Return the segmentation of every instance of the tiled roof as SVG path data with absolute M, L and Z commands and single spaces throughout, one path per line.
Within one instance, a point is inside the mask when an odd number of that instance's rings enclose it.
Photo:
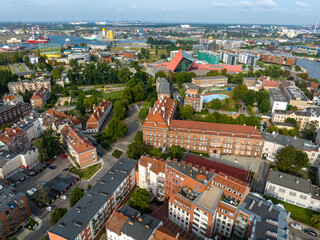
M 232 136 L 237 137 L 252 139 L 259 139 L 264 140 L 260 133 L 255 127 L 251 126 L 247 126 L 228 124 L 215 123 L 203 122 L 192 121 L 180 120 L 172 120 L 170 126 L 170 131 L 185 132 L 199 133 L 203 133 L 213 135 L 218 135 L 232 137 Z
M 48 90 L 49 89 L 47 89 L 43 87 L 42 87 L 37 91 L 35 92 L 31 98 L 32 99 L 42 99 Z
M 4 133 L 0 133 L 0 141 L 4 143 L 6 143 L 10 142 L 15 138 L 20 135 L 24 133 L 24 132 L 21 128 L 17 127 L 13 128 L 6 128 Z
M 78 154 L 86 151 L 95 149 L 96 148 L 92 145 L 90 143 L 88 140 L 81 137 L 78 131 L 69 126 L 64 126 L 62 130 L 61 129 L 61 133 L 63 136 L 73 147 Z
M 182 60 L 184 58 L 185 58 L 191 61 L 191 62 L 195 62 L 195 59 L 189 55 L 184 51 L 180 49 L 173 59 L 171 61 L 167 66 L 167 68 L 173 72 L 174 72 L 177 67 Z
M 111 104 L 111 102 L 104 100 L 100 102 L 98 106 L 94 108 L 94 112 L 93 113 L 88 120 L 87 123 L 98 123 L 101 118 L 102 117 L 104 113 Z
M 271 87 L 278 88 L 279 86 L 279 81 L 277 81 L 267 80 L 263 82 L 263 86 L 266 87 Z
M 160 226 L 155 232 L 154 235 L 153 240 L 184 240 L 186 239 L 182 237 L 178 234 L 180 233 L 174 234 L 168 229 L 168 228 L 164 226 Z
M 150 169 L 152 171 L 156 173 L 157 175 L 160 172 L 165 173 L 166 160 L 165 159 L 157 158 L 153 156 L 152 157 L 143 155 L 139 160 L 139 165 L 146 167 L 149 165 L 147 164 L 151 164 Z
M 245 193 L 247 188 L 248 188 L 247 183 L 245 183 L 236 179 L 233 178 L 226 175 L 221 175 L 221 173 L 214 175 L 213 181 L 214 181 L 221 184 L 221 185 L 226 186 L 226 189 L 230 188 L 230 189 L 242 194 L 244 194 Z M 235 180 L 239 182 L 237 182 L 233 181 Z
M 117 212 L 114 212 L 110 218 L 106 225 L 106 229 L 115 233 L 119 235 L 121 235 L 121 230 L 124 225 L 128 220 L 129 218 L 121 213 Z
M 81 121 L 73 117 L 66 114 L 60 112 L 53 109 L 50 109 L 46 111 L 46 114 L 52 116 L 57 117 L 55 118 L 63 119 L 70 118 L 70 119 L 74 125 L 78 125 L 81 124 Z
M 5 101 L 13 101 L 14 100 L 16 96 L 14 95 L 5 94 L 4 98 L 2 99 Z

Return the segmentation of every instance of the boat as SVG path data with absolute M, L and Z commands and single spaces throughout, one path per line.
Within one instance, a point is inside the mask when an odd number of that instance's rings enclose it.
M 34 36 L 31 36 L 27 41 L 27 43 L 32 44 L 47 43 L 48 43 L 48 39 L 42 39 L 38 38 L 37 40 Z
M 88 36 L 82 36 L 83 39 L 88 40 L 97 40 L 97 36 L 93 34 L 94 35 Z
M 47 35 L 43 35 L 42 37 L 42 35 L 38 35 L 38 39 L 45 40 L 49 40 L 49 37 Z

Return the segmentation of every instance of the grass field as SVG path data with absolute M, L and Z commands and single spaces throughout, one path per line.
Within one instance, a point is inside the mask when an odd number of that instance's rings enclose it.
M 318 229 L 320 229 L 320 223 L 315 224 L 310 221 L 310 219 L 314 214 L 319 215 L 320 213 L 315 211 L 297 206 L 277 199 L 272 197 L 267 196 L 263 196 L 267 199 L 271 199 L 274 204 L 280 203 L 284 205 L 284 206 L 288 212 L 291 212 L 291 218 L 296 221 L 312 226 Z
M 114 91 L 109 93 L 102 92 L 99 92 L 99 97 L 106 99 L 110 101 L 115 100 L 117 100 L 121 99 L 122 90 L 118 91 Z
M 120 158 L 123 152 L 121 151 L 116 149 L 115 151 L 114 149 L 114 153 L 113 151 L 112 156 L 118 159 Z
M 94 165 L 93 165 L 89 167 L 82 169 L 78 169 L 74 167 L 70 169 L 70 172 L 74 173 L 80 176 L 82 179 L 87 180 L 91 178 L 101 167 L 101 164 L 96 164 Z

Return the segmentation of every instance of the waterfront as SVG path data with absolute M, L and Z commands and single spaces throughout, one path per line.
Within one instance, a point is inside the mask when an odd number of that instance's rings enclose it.
M 311 78 L 315 78 L 319 80 L 320 80 L 320 62 L 307 60 L 305 59 L 298 59 L 297 64 L 298 65 L 302 67 L 308 71 L 310 79 Z
M 60 46 L 64 46 L 65 45 L 65 41 L 67 38 L 70 39 L 70 45 L 79 45 L 82 43 L 97 45 L 105 45 L 109 46 L 110 45 L 110 41 L 90 40 L 84 39 L 79 37 L 69 36 L 52 35 L 48 35 L 49 39 L 50 39 L 49 43 L 60 44 Z M 17 47 L 17 46 L 29 48 L 38 48 L 38 44 L 19 43 L 21 44 L 14 44 L 16 45 L 10 44 L 1 44 L 0 47 L 6 46 L 13 47 Z M 142 43 L 146 41 L 144 40 L 121 40 L 115 39 L 112 41 L 116 41 L 118 43 Z

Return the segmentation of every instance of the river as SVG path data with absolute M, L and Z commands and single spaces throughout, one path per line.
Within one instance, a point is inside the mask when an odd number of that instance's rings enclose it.
M 319 80 L 320 82 L 320 62 L 312 61 L 304 59 L 298 59 L 296 64 L 302 67 L 308 71 L 310 79 L 311 78 L 315 78 Z
M 89 40 L 80 38 L 81 37 L 68 36 L 52 35 L 48 35 L 49 39 L 50 39 L 49 42 L 50 43 L 60 44 L 60 46 L 64 46 L 65 45 L 65 41 L 68 37 L 70 40 L 70 44 L 73 45 L 79 45 L 82 43 L 97 45 L 110 45 L 110 41 L 109 41 Z M 31 44 L 25 43 L 21 43 L 19 44 L 14 45 L 8 44 L 0 44 L 0 47 L 6 46 L 13 47 L 22 46 L 20 47 L 34 48 L 38 48 L 38 45 L 40 44 Z M 116 41 L 118 43 L 142 43 L 146 41 L 144 40 L 119 40 L 115 39 L 114 41 Z

